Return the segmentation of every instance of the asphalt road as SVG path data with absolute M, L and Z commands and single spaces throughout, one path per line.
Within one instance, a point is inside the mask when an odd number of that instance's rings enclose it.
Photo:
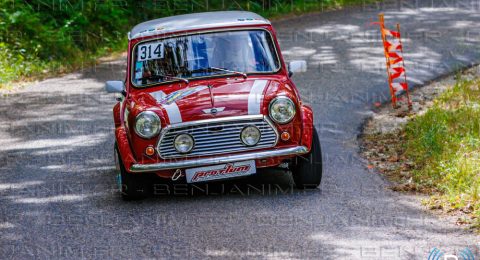
M 422 209 L 419 197 L 397 194 L 386 189 L 387 183 L 376 173 L 367 169 L 357 153 L 357 139 L 362 123 L 372 111 L 373 103 L 388 101 L 388 92 L 378 29 L 368 24 L 383 9 L 388 21 L 400 22 L 404 33 L 408 74 L 412 84 L 421 84 L 444 74 L 479 61 L 480 16 L 478 1 L 435 1 L 397 2 L 383 6 L 372 6 L 304 16 L 274 23 L 287 59 L 308 59 L 309 73 L 295 76 L 295 81 L 305 100 L 312 104 L 324 151 L 324 177 L 321 189 L 306 191 L 293 190 L 289 173 L 270 171 L 228 186 L 229 193 L 188 196 L 177 190 L 177 196 L 155 196 L 139 202 L 123 202 L 116 190 L 112 150 L 114 139 L 111 109 L 115 102 L 113 97 L 102 92 L 104 80 L 123 78 L 125 63 L 123 59 L 107 63 L 59 78 L 44 80 L 0 99 L 0 258 L 117 258 L 262 258 L 377 259 L 426 259 L 431 248 L 436 247 L 450 254 L 467 246 L 478 256 L 478 237 L 454 225 L 452 221 L 435 216 Z M 217 192 L 221 187 L 217 185 L 213 191 Z

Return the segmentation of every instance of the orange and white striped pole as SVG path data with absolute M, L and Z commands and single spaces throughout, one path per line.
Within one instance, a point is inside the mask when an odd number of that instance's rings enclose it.
M 396 108 L 396 97 L 393 90 L 392 85 L 392 80 L 390 76 L 390 66 L 389 59 L 387 51 L 384 51 L 384 53 L 386 61 L 386 68 L 389 86 L 390 92 L 392 99 L 392 104 L 393 108 Z M 387 40 L 386 39 L 384 21 L 384 14 L 379 14 L 379 23 L 381 30 L 381 35 L 384 47 L 385 48 Z
M 379 22 L 373 23 L 379 25 L 381 30 L 381 35 L 384 47 L 384 53 L 386 61 L 386 67 L 389 87 L 392 100 L 392 104 L 393 108 L 397 108 L 397 98 L 396 94 L 400 91 L 405 91 L 407 97 L 409 110 L 411 107 L 411 103 L 408 91 L 408 85 L 407 80 L 404 60 L 403 55 L 403 47 L 401 39 L 400 29 L 400 25 L 397 23 L 397 31 L 392 31 L 385 28 L 384 18 L 384 14 L 379 14 Z M 389 41 L 387 37 L 390 37 L 396 40 L 398 42 L 393 42 Z M 403 82 L 394 81 L 397 79 L 400 79 L 403 75 Z

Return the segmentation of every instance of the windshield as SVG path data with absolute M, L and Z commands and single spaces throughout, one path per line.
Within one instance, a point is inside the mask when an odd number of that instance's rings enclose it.
M 156 40 L 138 44 L 134 49 L 132 55 L 134 63 L 132 82 L 137 86 L 145 86 L 166 81 L 178 80 L 178 78 L 191 78 L 230 74 L 235 72 L 250 73 L 263 73 L 276 72 L 280 66 L 273 42 L 269 33 L 264 30 L 251 30 L 247 31 L 233 31 L 188 35 Z

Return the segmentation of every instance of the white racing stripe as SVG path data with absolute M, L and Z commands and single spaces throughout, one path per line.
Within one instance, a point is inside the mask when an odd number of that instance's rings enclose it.
M 180 111 L 176 103 L 174 102 L 169 105 L 163 105 L 163 106 L 166 110 L 169 118 L 170 124 L 182 123 L 182 119 Z
M 266 80 L 255 80 L 249 95 L 248 98 L 248 114 L 251 115 L 256 115 L 260 114 L 261 102 L 263 97 L 263 93 L 268 81 Z
M 166 110 L 167 114 L 170 124 L 182 123 L 182 119 L 180 111 L 176 103 L 172 102 L 171 104 L 163 104 L 162 107 Z M 162 91 L 158 91 L 156 92 L 149 93 L 159 102 L 165 98 L 166 94 Z

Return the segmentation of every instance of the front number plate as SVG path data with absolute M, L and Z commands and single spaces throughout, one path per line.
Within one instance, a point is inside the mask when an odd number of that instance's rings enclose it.
M 231 163 L 218 165 L 203 167 L 187 169 L 185 170 L 186 175 L 187 183 L 203 182 L 208 181 L 231 178 L 235 177 L 246 176 L 251 175 L 256 173 L 256 168 L 254 160 Z

